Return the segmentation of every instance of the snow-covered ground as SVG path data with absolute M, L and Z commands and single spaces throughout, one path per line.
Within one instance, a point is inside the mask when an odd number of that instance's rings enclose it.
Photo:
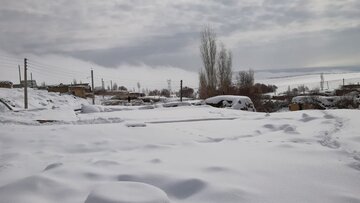
M 280 74 L 278 76 L 274 75 L 271 77 L 266 77 L 263 75 L 258 78 L 256 82 L 260 83 L 276 85 L 278 87 L 277 92 L 280 93 L 287 91 L 289 86 L 292 89 L 304 85 L 310 89 L 320 88 L 320 73 L 308 73 L 310 74 L 290 75 L 288 76 Z M 331 90 L 338 89 L 343 83 L 343 78 L 346 85 L 347 84 L 356 84 L 360 82 L 360 72 L 352 72 L 348 73 L 324 73 L 324 90 Z
M 30 110 L 37 109 L 70 109 L 72 110 L 81 108 L 81 104 L 90 104 L 86 99 L 79 98 L 69 94 L 62 94 L 53 92 L 49 92 L 46 90 L 40 90 L 36 89 L 28 88 L 28 107 Z M 24 109 L 24 88 L 16 88 L 10 89 L 4 88 L 0 88 L 0 98 L 6 101 L 15 109 Z
M 298 111 L 268 114 L 227 109 L 219 109 L 208 106 L 183 106 L 172 108 L 156 108 L 152 109 L 130 108 L 123 110 L 115 108 L 96 113 L 77 114 L 65 108 L 34 109 L 30 111 L 0 112 L 0 203 L 42 203 L 61 202 L 65 203 L 84 202 L 89 203 L 100 202 L 173 202 L 213 203 L 260 202 L 360 202 L 360 141 L 359 110 Z M 51 123 L 40 124 L 35 121 L 37 117 L 59 121 Z M 5 93 L 0 90 L 0 95 Z

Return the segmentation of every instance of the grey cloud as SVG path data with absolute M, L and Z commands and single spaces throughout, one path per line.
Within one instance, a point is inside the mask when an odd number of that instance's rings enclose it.
M 291 68 L 302 67 L 320 63 L 331 59 L 334 60 L 341 60 L 350 56 L 356 56 L 360 54 L 360 42 L 359 38 L 360 32 L 360 27 L 348 30 L 336 32 L 324 32 L 308 35 L 304 35 L 298 38 L 284 39 L 283 41 L 265 45 L 260 45 L 252 47 L 247 47 L 247 49 L 236 49 L 234 55 L 239 56 L 233 59 L 240 69 L 257 68 L 263 69 L 274 68 Z M 345 66 L 354 64 L 342 64 Z
M 116 47 L 108 49 L 100 50 L 92 50 L 73 52 L 70 54 L 80 58 L 94 62 L 104 66 L 110 67 L 114 67 L 122 63 L 126 63 L 135 64 L 141 62 L 151 65 L 171 65 L 175 63 L 180 66 L 188 69 L 192 62 L 186 59 L 186 57 L 192 56 L 183 51 L 188 44 L 188 42 L 198 38 L 199 34 L 198 32 L 190 32 L 188 33 L 178 33 L 174 35 L 170 36 L 163 36 L 155 37 L 150 40 L 130 46 L 126 47 Z
M 18 0 L 20 1 L 0 0 L 0 48 L 11 53 L 60 54 L 72 56 L 110 67 L 114 67 L 123 63 L 144 63 L 152 65 L 170 65 L 196 71 L 201 65 L 198 53 L 198 44 L 199 32 L 205 24 L 213 25 L 219 37 L 226 39 L 234 33 L 249 32 L 273 34 L 271 29 L 297 24 L 290 36 L 269 36 L 273 40 L 266 40 L 268 36 L 262 36 L 265 40 L 252 37 L 250 41 L 260 41 L 255 46 L 248 42 L 245 46 L 235 38 L 227 41 L 228 46 L 233 48 L 235 67 L 249 66 L 256 67 L 300 66 L 321 59 L 344 56 L 349 53 L 359 52 L 360 46 L 353 46 L 360 42 L 358 29 L 360 25 L 360 2 L 355 0 L 340 1 L 334 0 L 323 1 L 319 0 L 256 0 L 252 1 L 224 0 L 200 1 L 202 0 L 184 1 L 157 0 L 151 1 L 135 0 L 131 1 L 123 0 L 94 1 L 80 0 L 68 0 L 50 1 L 44 0 L 32 1 Z M 300 29 L 307 23 L 320 28 L 309 32 Z M 322 31 L 321 27 L 323 22 L 333 22 L 334 26 L 329 31 L 326 25 Z

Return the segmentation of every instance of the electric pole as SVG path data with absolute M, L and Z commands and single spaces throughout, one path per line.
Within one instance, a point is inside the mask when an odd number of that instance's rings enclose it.
M 183 82 L 184 81 L 180 80 L 180 102 L 182 102 L 182 95 L 183 97 L 182 93 L 183 94 L 182 90 L 183 88 L 182 89 Z
M 101 79 L 102 85 L 102 90 L 105 90 L 104 82 L 103 78 Z
M 95 102 L 95 94 L 94 85 L 93 70 L 91 70 L 91 74 L 92 88 L 93 97 L 92 98 L 92 103 L 94 106 Z
M 324 77 L 322 72 L 320 75 L 321 82 L 320 80 L 320 88 L 322 92 L 324 88 Z
M 33 88 L 33 84 L 32 71 L 31 73 L 31 81 L 30 79 L 31 84 L 31 88 Z
M 19 81 L 20 79 L 19 84 L 21 84 L 21 72 L 20 65 L 18 65 L 19 75 Z
M 27 85 L 28 87 L 27 80 L 27 58 L 24 58 L 24 108 L 27 109 L 28 109 L 28 98 Z
M 167 81 L 168 85 L 168 89 L 171 95 L 171 79 L 168 79 Z
M 112 91 L 113 90 L 112 81 L 113 80 L 110 80 L 111 86 L 110 90 Z

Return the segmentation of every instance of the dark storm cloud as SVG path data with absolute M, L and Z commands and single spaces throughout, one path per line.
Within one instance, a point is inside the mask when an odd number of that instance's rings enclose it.
M 120 64 L 132 64 L 143 63 L 151 65 L 169 65 L 181 67 L 190 70 L 196 70 L 201 66 L 198 51 L 199 32 L 204 25 L 212 25 L 217 32 L 219 39 L 234 51 L 234 67 L 250 66 L 255 67 L 303 66 L 313 63 L 320 63 L 329 58 L 334 60 L 348 58 L 348 63 L 356 63 L 360 64 L 359 59 L 351 59 L 352 53 L 358 53 L 360 48 L 352 46 L 359 43 L 360 11 L 360 3 L 356 0 L 245 0 L 212 0 L 206 1 L 198 0 L 180 1 L 158 0 L 150 1 L 132 0 L 111 0 L 107 1 L 67 0 L 52 1 L 42 0 L 33 1 L 29 0 L 0 0 L 0 49 L 10 53 L 61 54 L 87 60 L 109 67 L 114 67 Z M 350 38 L 353 43 L 349 43 Z

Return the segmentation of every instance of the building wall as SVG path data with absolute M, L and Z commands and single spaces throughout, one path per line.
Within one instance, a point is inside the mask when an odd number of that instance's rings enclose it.
M 54 92 L 65 93 L 69 92 L 69 90 L 68 86 L 49 86 L 48 88 L 48 92 Z
M 70 90 L 71 94 L 72 94 L 79 97 L 85 98 L 86 96 L 86 89 L 81 87 L 72 87 Z
M 13 88 L 13 83 L 9 81 L 3 81 L 5 82 L 0 82 L 0 88 Z

